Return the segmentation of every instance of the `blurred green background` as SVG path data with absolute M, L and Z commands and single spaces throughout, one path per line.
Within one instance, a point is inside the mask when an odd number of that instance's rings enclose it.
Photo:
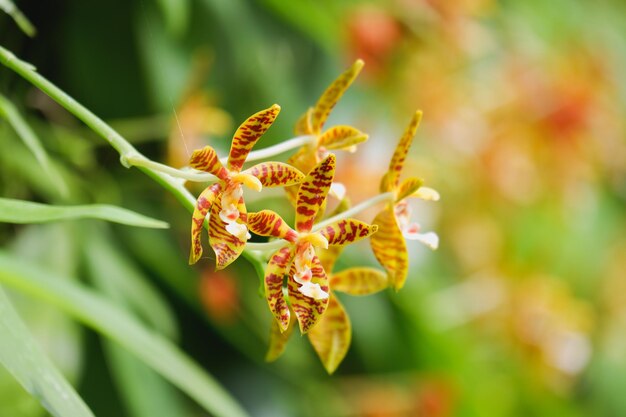
M 305 338 L 293 338 L 284 357 L 271 364 L 264 363 L 271 317 L 264 300 L 259 297 L 257 274 L 243 258 L 223 273 L 214 273 L 211 258 L 194 267 L 187 266 L 189 214 L 161 188 L 137 170 L 121 167 L 117 153 L 59 106 L 3 66 L 0 70 L 0 92 L 16 105 L 39 136 L 70 189 L 65 195 L 41 169 L 7 123 L 0 120 L 0 196 L 58 204 L 109 203 L 170 222 L 171 230 L 144 230 L 86 220 L 33 226 L 0 224 L 2 246 L 51 272 L 81 280 L 113 300 L 123 299 L 125 279 L 139 282 L 138 303 L 128 309 L 172 339 L 220 381 L 252 416 L 626 416 L 626 121 L 626 3 L 620 0 L 576 1 L 416 0 L 361 1 L 207 0 L 20 1 L 16 3 L 39 31 L 32 40 L 21 33 L 11 18 L 0 12 L 0 42 L 116 129 L 150 158 L 179 167 L 185 165 L 190 151 L 207 143 L 226 153 L 233 130 L 245 117 L 276 102 L 282 106 L 281 116 L 257 148 L 290 138 L 296 120 L 342 70 L 359 56 L 367 63 L 363 72 L 333 112 L 329 124 L 351 124 L 370 134 L 370 140 L 354 154 L 340 154 L 337 174 L 355 203 L 375 194 L 398 137 L 417 108 L 425 113 L 405 170 L 423 178 L 443 196 L 440 202 L 415 205 L 416 215 L 424 228 L 438 232 L 442 244 L 437 252 L 410 245 L 411 271 L 405 289 L 364 298 L 342 298 L 353 322 L 353 343 L 346 359 L 334 376 L 327 376 Z M 152 374 L 109 342 L 47 305 L 11 290 L 11 298 L 37 339 L 98 416 L 202 416 L 199 406 Z M 46 415 L 7 373 L 0 373 L 0 416 Z M 339 266 L 376 264 L 366 243 L 347 250 Z M 268 197 L 248 203 L 250 211 L 268 207 L 289 214 L 290 210 L 280 192 Z M 360 216 L 370 222 L 375 211 Z

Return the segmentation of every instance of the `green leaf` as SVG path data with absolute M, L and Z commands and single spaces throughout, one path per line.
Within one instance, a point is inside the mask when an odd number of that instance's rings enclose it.
M 0 9 L 6 13 L 11 16 L 18 26 L 27 36 L 32 37 L 36 36 L 36 29 L 28 19 L 15 5 L 11 0 L 0 0 Z
M 151 218 L 116 206 L 99 204 L 91 205 L 60 206 L 43 204 L 20 200 L 0 198 L 0 222 L 24 224 L 31 223 L 41 223 L 62 220 L 86 218 L 100 219 L 122 224 L 139 227 L 156 228 L 169 228 L 168 224 L 162 221 Z
M 187 29 L 189 17 L 190 2 L 187 0 L 156 0 L 163 14 L 168 31 L 173 35 L 178 37 L 184 34 Z
M 53 416 L 64 417 L 93 417 L 93 414 L 76 392 L 47 357 L 40 349 L 10 303 L 4 291 L 0 287 L 0 333 L 2 337 L 2 343 L 0 343 L 0 362 L 30 394 L 38 400 Z
M 60 278 L 40 269 L 23 259 L 18 259 L 0 250 L 0 281 L 32 296 L 52 303 L 81 322 L 121 345 L 184 392 L 197 401 L 204 409 L 218 417 L 239 417 L 248 415 L 234 399 L 209 375 L 167 339 L 148 329 L 126 312 L 95 293 L 75 283 Z

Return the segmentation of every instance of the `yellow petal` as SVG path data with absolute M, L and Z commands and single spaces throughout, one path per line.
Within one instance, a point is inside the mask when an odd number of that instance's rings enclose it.
M 294 131 L 295 135 L 309 135 L 313 133 L 311 125 L 311 120 L 313 109 L 312 107 L 309 107 L 305 113 L 300 117 L 296 123 Z
M 395 201 L 397 202 L 409 196 L 414 196 L 416 191 L 420 191 L 419 190 L 423 183 L 423 180 L 418 178 L 412 177 L 414 178 L 409 178 L 403 181 L 397 189 L 396 194 Z
M 435 190 L 429 187 L 420 187 L 420 188 L 410 195 L 410 197 L 414 197 L 429 201 L 439 201 L 440 197 L 439 193 Z
M 221 163 L 215 150 L 209 146 L 205 146 L 203 149 L 194 150 L 190 159 L 190 166 L 198 170 L 210 173 L 223 180 L 227 178 L 228 172 Z
M 298 290 L 300 286 L 294 279 L 295 269 L 292 265 L 288 282 L 288 290 L 291 306 L 298 320 L 301 333 L 305 334 L 316 324 L 326 309 L 329 301 L 328 298 L 316 299 L 307 296 Z M 314 256 L 312 260 L 312 276 L 311 283 L 319 285 L 322 291 L 329 293 L 328 278 L 324 270 L 318 257 Z
M 350 126 L 341 125 L 332 127 L 325 131 L 319 138 L 319 145 L 329 150 L 350 150 L 353 146 L 368 140 L 368 135 Z
M 324 92 L 314 107 L 311 118 L 311 126 L 314 133 L 319 134 L 321 131 L 327 119 L 330 112 L 347 89 L 352 83 L 361 70 L 364 64 L 362 60 L 359 59 L 347 70 L 336 79 L 333 82 Z
M 240 171 L 251 149 L 260 138 L 271 126 L 274 122 L 280 111 L 280 106 L 276 104 L 253 115 L 240 125 L 233 137 L 227 165 L 229 170 L 236 171 Z
M 314 349 L 318 355 L 327 372 L 331 374 L 335 371 L 344 358 L 348 351 L 351 341 L 351 324 L 348 316 L 345 310 L 335 295 L 331 294 L 328 307 L 316 326 L 311 329 L 308 334 L 309 339 Z
M 408 152 L 422 117 L 422 111 L 417 111 L 411 120 L 399 142 L 395 150 L 390 163 L 388 172 L 381 184 L 381 191 L 386 192 L 395 189 L 398 185 L 401 172 Z
M 276 213 L 270 210 L 261 210 L 263 211 L 248 214 L 248 224 L 249 230 L 258 235 L 263 236 L 270 236 L 287 240 L 293 242 L 297 239 L 297 233 L 287 225 L 281 217 Z
M 269 308 L 273 315 L 279 327 L 280 331 L 284 332 L 288 329 L 290 320 L 290 311 L 284 296 L 282 287 L 283 285 L 283 279 L 289 270 L 294 256 L 293 247 L 292 245 L 282 248 L 276 252 L 271 256 L 266 269 L 264 280 L 265 294 Z
M 304 174 L 292 166 L 281 162 L 263 162 L 252 167 L 244 171 L 244 172 L 252 175 L 257 178 L 264 187 L 288 186 L 290 185 L 299 184 L 304 178 Z
M 209 237 L 209 242 L 215 253 L 216 257 L 216 269 L 220 270 L 228 266 L 238 258 L 244 250 L 246 242 L 240 239 L 236 236 L 227 231 L 225 222 L 220 218 L 219 214 L 222 208 L 220 199 L 216 199 L 213 204 L 209 221 L 209 227 L 208 231 Z M 246 218 L 246 208 L 242 197 L 238 203 L 237 208 L 240 213 L 240 219 L 245 222 Z
M 340 291 L 352 295 L 359 296 L 372 294 L 380 291 L 388 287 L 388 283 L 387 274 L 374 268 L 362 267 L 350 268 L 340 272 L 332 274 L 330 278 L 330 286 L 333 291 Z
M 354 219 L 344 219 L 327 226 L 321 229 L 320 233 L 327 238 L 329 244 L 343 246 L 358 241 L 371 235 L 377 231 L 378 226 L 374 225 L 370 225 L 361 221 Z
M 189 260 L 189 264 L 195 264 L 200 258 L 203 251 L 201 243 L 201 234 L 206 217 L 210 210 L 215 200 L 219 200 L 219 196 L 222 191 L 221 184 L 217 183 L 206 188 L 200 195 L 197 200 L 192 217 L 191 236 L 191 248 Z
M 253 190 L 258 192 L 262 190 L 263 185 L 261 181 L 255 176 L 244 172 L 245 173 L 240 173 L 234 176 L 233 180 L 245 185 L 249 188 Z
M 265 358 L 266 361 L 270 362 L 274 361 L 280 357 L 284 351 L 287 343 L 289 339 L 293 332 L 295 326 L 293 325 L 294 321 L 290 321 L 288 326 L 286 330 L 282 331 L 277 321 L 272 319 L 272 322 L 270 331 L 269 346 Z
M 314 220 L 325 201 L 334 177 L 335 167 L 335 156 L 331 153 L 308 174 L 300 185 L 297 196 L 296 203 L 296 230 L 299 232 L 309 232 L 313 225 Z
M 408 256 L 406 244 L 402 233 L 396 221 L 394 213 L 393 206 L 389 205 L 386 209 L 379 213 L 374 219 L 373 223 L 379 226 L 377 233 L 371 236 L 370 241 L 374 255 L 387 272 L 389 277 L 389 283 L 394 289 L 399 290 L 403 286 L 407 276 L 408 270 Z

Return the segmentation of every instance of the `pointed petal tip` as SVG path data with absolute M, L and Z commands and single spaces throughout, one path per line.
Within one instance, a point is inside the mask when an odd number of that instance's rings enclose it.
M 355 70 L 359 71 L 364 67 L 365 63 L 363 59 L 359 58 L 357 59 L 356 59 L 353 65 L 353 66 L 355 69 Z
M 274 104 L 269 108 L 271 109 L 277 111 L 275 112 L 280 112 L 281 108 L 281 106 L 280 105 L 275 103 L 276 104 Z

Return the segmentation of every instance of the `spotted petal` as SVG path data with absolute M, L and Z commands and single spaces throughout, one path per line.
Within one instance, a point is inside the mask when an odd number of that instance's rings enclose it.
M 265 360 L 269 362 L 275 361 L 277 358 L 281 356 L 285 349 L 288 341 L 293 332 L 294 327 L 294 321 L 290 321 L 287 329 L 283 332 L 280 327 L 276 320 L 272 320 L 271 328 L 270 330 L 269 347 L 265 357 Z
M 305 335 L 317 323 L 327 307 L 328 303 L 328 298 L 316 299 L 307 296 L 302 293 L 299 288 L 299 284 L 292 278 L 295 273 L 295 268 L 292 264 L 288 286 L 289 299 L 293 310 L 298 320 L 301 333 Z M 329 292 L 328 278 L 324 270 L 318 257 L 314 256 L 312 260 L 312 277 L 311 282 L 313 285 L 318 284 L 322 291 Z
M 373 268 L 363 267 L 356 267 L 347 269 L 338 273 L 332 274 L 330 278 L 330 286 L 333 291 L 338 291 L 357 296 L 367 295 L 375 293 L 387 288 L 388 284 L 387 275 L 379 270 Z
M 282 287 L 283 285 L 283 279 L 289 270 L 294 256 L 292 245 L 282 248 L 276 252 L 271 256 L 265 272 L 264 282 L 265 288 L 265 295 L 268 302 L 269 308 L 277 322 L 280 331 L 284 332 L 288 329 L 290 320 L 290 311 L 284 296 Z
M 297 239 L 297 233 L 287 225 L 283 219 L 276 213 L 270 210 L 262 210 L 262 211 L 248 214 L 248 224 L 249 230 L 258 235 L 263 236 L 270 236 L 287 240 L 293 242 Z
M 411 196 L 423 185 L 423 180 L 418 178 L 412 177 L 413 178 L 408 178 L 402 182 L 398 188 L 397 187 L 395 201 L 396 202 L 400 201 L 409 196 Z
M 408 152 L 413 140 L 413 138 L 421 120 L 422 115 L 422 111 L 417 111 L 411 120 L 399 142 L 395 150 L 390 163 L 388 173 L 385 175 L 381 184 L 381 191 L 385 192 L 395 189 L 398 185 L 401 172 Z
M 220 161 L 216 152 L 211 146 L 205 146 L 204 148 L 196 150 L 192 153 L 190 160 L 190 166 L 198 170 L 210 173 L 223 180 L 227 177 L 228 173 L 227 171 Z
M 364 142 L 368 139 L 368 135 L 350 126 L 341 125 L 339 126 L 335 126 L 325 131 L 319 138 L 319 145 L 329 150 L 334 150 L 349 149 L 360 143 Z
M 299 170 L 288 164 L 280 162 L 263 162 L 243 171 L 254 176 L 260 180 L 261 184 L 265 187 L 287 186 L 300 183 L 304 179 L 304 175 Z
M 323 364 L 327 372 L 331 374 L 335 371 L 344 358 L 348 351 L 351 341 L 351 324 L 348 316 L 343 306 L 335 296 L 331 295 L 326 311 L 319 321 L 319 323 L 309 331 L 308 336 L 313 347 Z
M 294 133 L 297 135 L 309 135 L 313 133 L 311 125 L 311 120 L 313 109 L 311 106 L 298 120 L 295 126 Z
M 378 226 L 368 224 L 358 220 L 350 218 L 338 221 L 321 229 L 320 232 L 328 241 L 329 245 L 336 245 L 341 246 L 358 241 L 371 235 L 378 230 Z
M 387 272 L 389 277 L 389 283 L 394 289 L 399 290 L 404 284 L 408 271 L 408 256 L 406 244 L 402 233 L 396 221 L 393 208 L 390 204 L 386 209 L 379 213 L 375 218 L 373 223 L 379 226 L 377 233 L 370 238 L 371 245 L 374 255 Z
M 311 118 L 311 126 L 314 133 L 318 134 L 322 131 L 323 126 L 327 119 L 330 112 L 344 93 L 354 80 L 361 70 L 364 64 L 362 60 L 358 59 L 347 71 L 343 73 L 327 88 L 318 101 L 315 106 Z
M 315 218 L 325 201 L 334 177 L 335 167 L 335 156 L 331 153 L 309 173 L 301 184 L 297 194 L 296 205 L 296 230 L 300 232 L 307 232 L 311 230 Z
M 227 224 L 221 218 L 219 214 L 222 208 L 220 199 L 216 199 L 211 209 L 211 214 L 209 220 L 209 227 L 208 231 L 209 237 L 209 242 L 215 253 L 216 257 L 216 269 L 220 270 L 228 266 L 238 258 L 244 250 L 246 242 L 231 234 L 227 229 Z M 246 219 L 246 208 L 243 198 L 240 198 L 237 208 L 240 214 L 240 219 L 245 225 Z
M 206 188 L 200 195 L 197 200 L 192 217 L 191 236 L 191 247 L 189 260 L 189 264 L 195 264 L 200 258 L 203 251 L 201 243 L 201 235 L 205 219 L 210 210 L 212 205 L 217 198 L 218 201 L 222 191 L 222 184 L 216 183 Z
M 233 137 L 227 165 L 229 170 L 240 171 L 249 153 L 254 145 L 258 140 L 269 128 L 272 125 L 280 111 L 280 106 L 275 104 L 269 108 L 261 111 L 248 118 L 245 122 L 240 125 Z

